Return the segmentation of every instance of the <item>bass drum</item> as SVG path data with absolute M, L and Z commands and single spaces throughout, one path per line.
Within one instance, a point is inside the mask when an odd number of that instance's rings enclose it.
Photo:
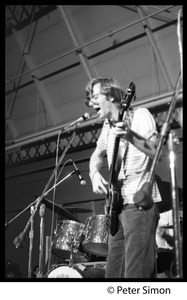
M 73 266 L 74 267 L 70 267 L 67 265 L 60 265 L 53 267 L 49 272 L 46 278 L 86 278 L 86 277 L 82 271 L 77 268 L 79 267 Z
M 105 262 L 100 262 L 98 263 L 90 263 L 78 264 L 74 265 L 71 267 L 67 265 L 58 265 L 54 267 L 51 269 L 46 277 L 49 278 L 105 278 Z

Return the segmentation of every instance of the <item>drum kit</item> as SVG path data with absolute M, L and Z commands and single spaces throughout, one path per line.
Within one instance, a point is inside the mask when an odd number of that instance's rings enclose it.
M 53 265 L 51 269 L 45 277 L 50 278 L 104 278 L 105 274 L 105 268 L 106 264 L 105 259 L 107 257 L 108 249 L 108 237 L 109 233 L 107 216 L 102 214 L 98 215 L 94 215 L 87 218 L 85 224 L 81 223 L 78 221 L 66 219 L 59 221 L 54 232 L 54 237 L 51 246 L 51 253 L 57 257 L 63 259 L 64 263 L 55 265 Z M 69 211 L 88 212 L 88 209 L 80 208 L 65 208 Z M 89 261 L 93 255 L 96 259 L 101 257 L 103 261 Z
M 51 269 L 43 276 L 49 278 L 105 278 L 106 261 L 105 261 L 108 254 L 108 239 L 109 233 L 108 220 L 107 216 L 102 214 L 89 216 L 86 220 L 85 224 L 80 222 L 73 213 L 76 212 L 89 212 L 93 211 L 87 208 L 73 207 L 66 208 L 67 210 L 56 204 L 55 205 L 55 211 L 69 219 L 59 221 L 54 232 L 54 236 L 51 245 L 51 251 L 54 256 L 63 260 L 58 264 L 51 265 Z M 166 278 L 170 278 L 174 276 L 174 252 L 172 248 L 170 249 L 164 248 L 158 244 L 157 263 L 157 269 L 158 277 L 166 276 Z M 161 229 L 170 230 L 173 228 L 173 224 L 168 223 L 161 226 Z M 182 209 L 180 205 L 180 222 L 182 226 L 183 220 Z M 167 215 L 172 210 L 163 209 L 162 214 Z M 45 204 L 50 208 L 51 204 L 49 200 L 45 200 Z M 66 216 L 63 214 L 65 210 Z

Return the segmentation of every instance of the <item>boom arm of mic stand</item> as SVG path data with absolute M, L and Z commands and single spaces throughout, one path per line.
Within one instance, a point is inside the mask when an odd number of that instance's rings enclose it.
M 165 138 L 167 138 L 169 127 L 170 120 L 174 111 L 177 99 L 177 96 L 179 92 L 179 87 L 181 79 L 180 73 L 179 75 L 172 99 L 170 105 L 166 119 L 166 120 L 162 127 L 159 141 L 155 155 L 154 159 L 153 160 L 152 166 L 149 174 L 148 181 L 152 182 L 154 176 L 154 172 L 159 161 L 163 144 L 164 144 Z
M 28 209 L 30 209 L 28 208 L 35 204 L 37 200 L 34 201 L 25 208 L 14 217 L 9 221 L 7 222 L 5 222 L 5 230 L 9 225 L 11 223 L 24 212 Z
M 160 137 L 155 154 L 150 171 L 148 177 L 147 182 L 144 183 L 142 187 L 134 196 L 134 200 L 135 204 L 141 208 L 141 203 L 145 203 L 145 199 L 151 199 L 152 188 L 152 184 L 155 173 L 156 168 L 160 158 L 163 144 L 168 134 L 169 123 L 175 107 L 177 99 L 177 96 L 179 92 L 180 82 L 181 82 L 181 78 L 180 73 L 174 91 L 173 97 L 171 101 L 166 120 L 162 127 Z M 148 200 L 152 203 L 148 203 L 150 208 L 152 204 L 153 206 L 153 201 Z
M 11 223 L 18 217 L 28 209 L 29 209 L 29 207 L 33 206 L 38 200 L 38 196 L 37 199 L 31 203 L 19 213 L 9 221 L 7 222 L 5 222 L 5 228 L 6 230 L 9 225 Z M 46 195 L 53 189 L 58 185 L 68 178 L 70 176 L 76 173 L 75 169 L 74 171 L 73 171 L 61 180 L 54 185 L 47 191 L 46 192 L 44 195 L 44 196 Z
M 21 248 L 23 247 L 23 243 L 25 239 L 25 235 L 27 232 L 29 228 L 31 221 L 35 214 L 50 184 L 55 175 L 55 174 L 59 167 L 64 157 L 72 142 L 75 137 L 76 133 L 76 131 L 74 131 L 70 139 L 61 156 L 58 162 L 49 179 L 43 191 L 41 196 L 38 198 L 34 209 L 23 231 L 19 236 L 15 238 L 14 243 L 14 244 L 16 247 L 17 248 Z

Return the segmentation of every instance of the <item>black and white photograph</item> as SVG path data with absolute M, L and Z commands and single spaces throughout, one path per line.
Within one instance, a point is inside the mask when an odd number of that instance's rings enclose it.
M 146 295 L 176 297 L 175 285 L 185 282 L 185 270 L 183 262 L 183 5 L 73 5 L 5 5 L 5 226 L 5 238 L 4 275 L 1 281 L 5 283 L 22 282 L 32 283 L 43 282 L 49 287 L 51 282 L 61 282 L 76 295 L 76 288 L 70 288 L 68 284 L 72 282 L 82 288 L 88 283 L 101 283 L 88 294 L 96 293 L 101 298 L 122 295 L 134 297 Z

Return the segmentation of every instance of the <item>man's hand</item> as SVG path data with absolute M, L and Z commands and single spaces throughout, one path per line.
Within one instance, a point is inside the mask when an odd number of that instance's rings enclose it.
M 112 129 L 112 130 L 114 134 L 115 135 L 121 138 L 129 139 L 128 138 L 128 137 L 130 133 L 130 129 L 128 125 L 124 122 L 117 122 L 113 128 Z
M 108 183 L 98 171 L 96 172 L 95 172 L 92 178 L 92 182 L 93 192 L 97 194 L 103 194 L 103 193 L 107 194 L 107 188 L 104 186 L 108 184 Z

